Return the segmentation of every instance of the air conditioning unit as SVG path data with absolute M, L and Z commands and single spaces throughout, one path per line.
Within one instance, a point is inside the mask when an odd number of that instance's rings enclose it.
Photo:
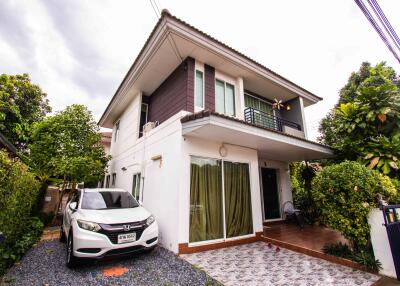
M 146 133 L 155 128 L 156 125 L 155 122 L 150 122 L 146 123 L 143 127 L 143 132 Z

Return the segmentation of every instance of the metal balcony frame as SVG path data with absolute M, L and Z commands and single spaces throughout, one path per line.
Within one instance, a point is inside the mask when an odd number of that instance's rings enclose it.
M 272 129 L 283 132 L 283 127 L 286 126 L 293 128 L 297 130 L 302 131 L 301 125 L 297 123 L 276 116 L 262 111 L 251 107 L 247 107 L 244 111 L 244 117 L 245 121 L 254 125 L 258 126 Z

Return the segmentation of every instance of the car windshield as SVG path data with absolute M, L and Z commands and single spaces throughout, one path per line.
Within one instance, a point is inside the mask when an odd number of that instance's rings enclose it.
M 111 191 L 102 191 L 98 192 L 85 192 L 83 195 L 81 209 L 98 210 L 115 209 L 130 208 L 134 208 L 139 206 L 138 202 L 134 198 L 131 194 L 127 192 Z

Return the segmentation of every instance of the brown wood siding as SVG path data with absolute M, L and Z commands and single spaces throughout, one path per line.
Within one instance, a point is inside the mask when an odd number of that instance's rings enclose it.
M 150 96 L 149 105 L 149 115 L 148 120 L 153 122 L 157 121 L 161 123 L 165 121 L 180 111 L 185 110 L 190 112 L 194 112 L 194 59 L 188 58 L 182 62 L 169 76 Z
M 186 85 L 187 83 L 186 89 L 187 87 L 186 94 L 186 111 L 192 112 L 193 114 L 194 110 L 194 91 L 195 71 L 195 61 L 194 59 L 189 57 L 186 61 L 187 63 L 187 70 Z
M 204 65 L 205 77 L 205 91 L 204 89 L 205 97 L 205 109 L 212 110 L 210 111 L 215 111 L 215 71 L 214 67 L 208 65 Z

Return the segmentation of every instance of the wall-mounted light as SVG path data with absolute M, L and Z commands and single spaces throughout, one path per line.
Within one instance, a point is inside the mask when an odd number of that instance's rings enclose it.
M 286 105 L 286 110 L 289 111 L 291 110 L 291 105 L 289 104 Z
M 122 171 L 126 171 L 128 169 L 126 167 L 122 167 L 121 169 Z
M 160 163 L 159 167 L 163 166 L 162 165 L 162 155 L 154 155 L 156 156 L 152 156 L 151 159 L 153 161 L 160 161 Z
M 152 157 L 151 158 L 152 161 L 162 160 L 162 156 L 160 155 L 156 155 Z
M 221 157 L 226 157 L 228 152 L 228 151 L 225 145 L 223 144 L 222 144 L 219 149 L 219 153 Z

